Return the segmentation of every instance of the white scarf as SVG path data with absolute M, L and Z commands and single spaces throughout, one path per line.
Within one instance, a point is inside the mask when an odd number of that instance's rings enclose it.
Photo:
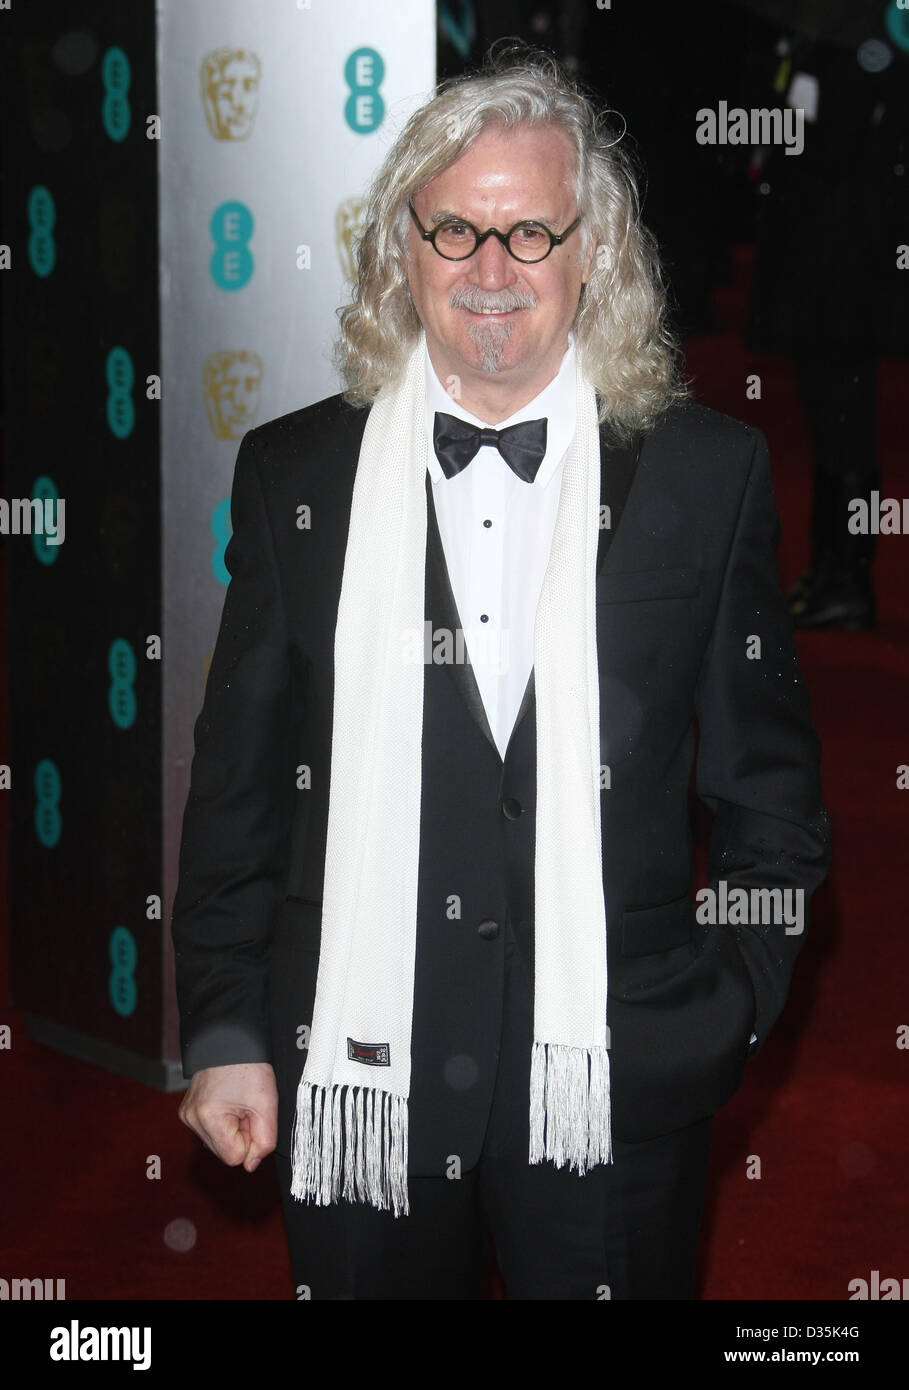
M 332 755 L 320 957 L 308 1056 L 298 1091 L 292 1145 L 294 1197 L 325 1205 L 342 1199 L 408 1213 L 407 1153 L 420 825 L 423 667 L 404 659 L 406 633 L 423 632 L 427 453 L 424 345 L 422 335 L 399 386 L 382 390 L 367 419 L 356 471 L 336 630 Z M 606 928 L 601 859 L 599 692 L 595 620 L 595 588 L 599 509 L 600 449 L 594 392 L 578 366 L 576 432 L 566 456 L 552 547 L 535 616 L 534 646 L 537 746 L 534 1039 L 531 1062 L 529 1163 L 550 1160 L 578 1171 L 612 1160 L 607 1015 Z

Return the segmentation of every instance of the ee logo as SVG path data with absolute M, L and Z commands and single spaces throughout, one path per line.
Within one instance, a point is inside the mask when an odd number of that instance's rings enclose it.
M 106 379 L 109 390 L 106 405 L 107 422 L 113 435 L 119 439 L 127 438 L 132 431 L 135 419 L 135 411 L 131 393 L 134 382 L 134 370 L 132 358 L 127 350 L 119 346 L 111 349 L 106 360 Z
M 218 544 L 212 553 L 211 562 L 214 575 L 220 584 L 227 585 L 230 580 L 230 574 L 225 565 L 225 551 L 232 534 L 230 511 L 230 499 L 226 498 L 216 506 L 211 516 L 210 529 Z
M 378 128 L 384 118 L 385 104 L 378 90 L 385 73 L 384 62 L 377 51 L 367 46 L 351 52 L 345 64 L 344 73 L 345 80 L 351 91 L 344 108 L 345 121 L 355 133 L 370 134 Z
M 108 983 L 110 999 L 114 1009 L 121 1017 L 128 1017 L 135 1009 L 137 992 L 134 974 L 137 962 L 137 950 L 135 940 L 132 934 L 126 927 L 118 926 L 112 930 L 109 940 L 109 958 L 112 966 Z
M 45 185 L 37 185 L 32 188 L 27 201 L 27 213 L 30 230 L 27 246 L 29 262 L 35 274 L 43 278 L 48 276 L 54 268 L 56 257 L 56 247 L 53 234 L 56 217 L 55 201 L 50 191 Z
M 44 532 L 33 531 L 31 538 L 34 552 L 39 562 L 45 565 L 51 565 L 56 559 L 61 546 L 50 544 Z M 44 501 L 50 500 L 54 502 L 58 501 L 58 494 L 54 483 L 48 475 L 40 475 L 35 481 L 32 491 L 32 498 Z M 53 514 L 58 515 L 57 507 L 51 509 Z M 44 508 L 45 515 L 48 508 Z
M 108 707 L 113 721 L 118 728 L 127 729 L 133 724 L 136 714 L 136 696 L 134 686 L 136 671 L 136 660 L 133 648 L 126 639 L 118 638 L 111 642 L 108 653 L 108 668 L 111 679 L 108 694 Z
M 55 847 L 59 841 L 62 827 L 59 803 L 61 792 L 61 780 L 59 772 L 54 762 L 48 759 L 42 759 L 35 768 L 34 783 L 36 802 L 34 817 L 35 830 L 40 843 L 48 848 Z
M 892 0 L 885 16 L 885 26 L 890 37 L 904 52 L 909 51 L 909 0 Z
M 253 273 L 254 260 L 247 244 L 253 232 L 254 220 L 250 209 L 240 201 L 228 201 L 216 208 L 210 221 L 210 233 L 216 248 L 210 260 L 210 271 L 213 279 L 220 289 L 231 291 L 240 289 L 248 283 Z
M 131 124 L 131 110 L 127 94 L 129 90 L 131 79 L 130 63 L 125 52 L 120 47 L 112 47 L 105 53 L 101 71 L 105 94 L 102 106 L 102 121 L 108 137 L 115 142 L 120 142 L 126 138 Z

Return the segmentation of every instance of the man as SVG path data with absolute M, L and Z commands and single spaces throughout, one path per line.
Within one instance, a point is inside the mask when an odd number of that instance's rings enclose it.
M 379 172 L 368 200 L 354 300 L 343 312 L 341 358 L 349 392 L 251 431 L 240 446 L 232 498 L 231 579 L 197 733 L 173 924 L 188 1088 L 180 1115 L 225 1162 L 253 1169 L 275 1148 L 296 1286 L 314 1298 L 477 1298 L 490 1234 L 509 1298 L 689 1298 L 712 1115 L 732 1094 L 783 1005 L 810 895 L 825 874 L 829 851 L 815 738 L 773 557 L 779 528 L 761 432 L 690 402 L 679 381 L 654 246 L 639 220 L 633 174 L 619 144 L 552 61 L 538 57 L 448 85 L 411 119 Z M 698 791 L 714 812 L 708 893 L 695 909 L 687 796 L 695 765 Z

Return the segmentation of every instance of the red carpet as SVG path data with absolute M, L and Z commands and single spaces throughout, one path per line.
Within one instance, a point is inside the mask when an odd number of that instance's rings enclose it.
M 906 1082 L 909 1052 L 897 1050 L 897 1026 L 909 1024 L 904 870 L 909 794 L 896 789 L 897 766 L 909 762 L 909 596 L 905 585 L 907 537 L 881 537 L 876 567 L 880 622 L 873 634 L 800 633 L 799 646 L 824 749 L 824 783 L 835 835 L 834 869 L 818 895 L 787 1010 L 734 1100 L 717 1117 L 701 1246 L 699 1296 L 704 1299 L 847 1299 L 850 1279 L 909 1275 Z M 28 1042 L 20 1014 L 8 1007 L 6 933 L 0 951 L 0 1023 L 12 1024 L 13 1049 L 0 1053 L 5 1138 L 0 1146 L 0 1277 L 64 1278 L 67 1299 L 280 1299 L 293 1297 L 275 1178 L 269 1163 L 254 1176 L 223 1168 L 176 1119 L 177 1100 Z M 737 283 L 715 298 L 722 331 L 687 343 L 688 362 L 699 400 L 762 428 L 770 442 L 784 533 L 780 570 L 787 585 L 807 561 L 811 452 L 788 360 L 745 355 L 740 338 L 747 255 L 737 258 Z M 909 496 L 904 427 L 909 365 L 889 360 L 881 367 L 878 423 L 884 495 Z M 762 401 L 745 400 L 745 376 L 761 374 Z M 6 867 L 6 803 L 0 796 L 0 870 Z M 760 1158 L 760 1179 L 746 1176 L 750 1156 Z M 160 1157 L 160 1179 L 146 1176 L 153 1155 Z

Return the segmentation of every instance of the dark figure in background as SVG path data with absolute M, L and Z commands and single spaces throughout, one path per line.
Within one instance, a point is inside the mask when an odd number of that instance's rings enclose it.
M 806 109 L 803 153 L 791 158 L 779 146 L 769 150 L 758 184 L 755 270 L 745 341 L 752 350 L 792 355 L 815 450 L 811 565 L 787 596 L 797 627 L 871 628 L 876 616 L 872 576 L 875 536 L 849 532 L 849 503 L 881 487 L 875 440 L 875 389 L 878 356 L 909 353 L 909 272 L 898 269 L 898 247 L 909 239 L 909 12 L 894 10 L 887 25 L 888 4 L 799 3 L 788 7 L 792 30 L 763 26 L 763 71 L 752 93 L 755 106 L 780 106 L 792 91 L 792 105 Z
M 750 17 L 726 0 L 700 0 L 699 5 L 652 6 L 617 4 L 608 9 L 583 4 L 584 27 L 579 52 L 579 75 L 597 94 L 603 104 L 620 112 L 628 124 L 628 138 L 647 172 L 642 185 L 642 212 L 659 245 L 670 293 L 674 325 L 682 338 L 717 330 L 710 297 L 715 286 L 732 280 L 732 244 L 751 238 L 752 205 L 741 146 L 699 143 L 695 137 L 700 108 L 715 108 L 719 98 L 731 98 L 739 89 Z

